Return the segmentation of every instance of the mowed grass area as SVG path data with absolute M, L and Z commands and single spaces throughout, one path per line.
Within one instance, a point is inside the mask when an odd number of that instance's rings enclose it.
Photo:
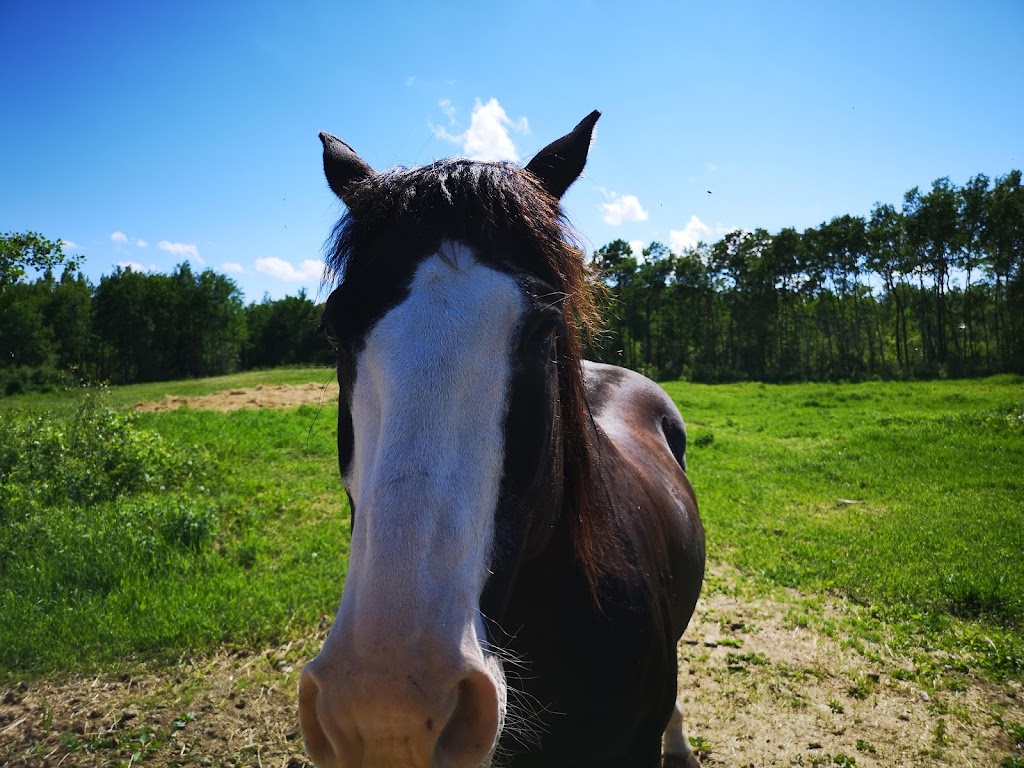
M 106 402 L 112 407 L 130 407 L 136 403 L 161 400 L 166 396 L 193 397 L 231 390 L 263 386 L 294 385 L 311 383 L 326 384 L 336 381 L 335 369 L 302 366 L 259 370 L 253 370 L 222 376 L 166 382 L 150 382 L 109 388 Z M 0 397 L 0 417 L 8 410 L 47 410 L 64 413 L 77 407 L 78 400 L 71 391 L 46 393 L 35 393 L 10 397 Z
M 302 633 L 336 608 L 344 576 L 348 541 L 348 513 L 335 464 L 335 406 L 221 413 L 189 409 L 134 415 L 128 407 L 138 401 L 264 384 L 324 382 L 331 373 L 312 369 L 289 369 L 209 380 L 115 388 L 107 394 L 85 393 L 0 399 L 0 677 L 21 677 L 120 664 L 126 659 L 166 661 L 228 643 L 258 648 Z M 790 585 L 808 593 L 841 594 L 867 607 L 871 621 L 852 632 L 886 633 L 890 647 L 943 648 L 988 675 L 1024 678 L 1024 381 L 1011 376 L 975 381 L 791 385 L 666 383 L 689 425 L 689 468 L 707 530 L 709 558 L 739 566 L 755 591 Z
M 708 386 L 677 382 L 664 385 L 688 420 L 689 474 L 696 490 L 707 532 L 710 557 L 732 563 L 759 582 L 843 595 L 871 609 L 868 614 L 886 619 L 895 644 L 914 642 L 964 655 L 999 676 L 1024 672 L 1024 379 L 1002 376 L 976 381 L 780 385 L 746 384 Z

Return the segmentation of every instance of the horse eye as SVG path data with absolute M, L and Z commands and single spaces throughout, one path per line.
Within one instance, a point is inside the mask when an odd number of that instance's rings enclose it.
M 562 314 L 558 309 L 548 307 L 532 314 L 525 323 L 522 344 L 524 351 L 532 349 L 547 353 L 555 338 L 562 328 Z
M 318 330 L 326 336 L 327 340 L 334 349 L 337 350 L 339 346 L 339 341 L 335 334 L 331 330 L 325 326 L 321 324 Z

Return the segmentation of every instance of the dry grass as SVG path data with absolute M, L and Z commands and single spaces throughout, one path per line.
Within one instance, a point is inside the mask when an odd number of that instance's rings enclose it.
M 773 598 L 752 598 L 741 573 L 721 564 L 712 570 L 705 593 L 680 648 L 680 689 L 690 736 L 701 746 L 703 766 L 996 766 L 1017 747 L 997 718 L 1012 722 L 1024 720 L 1024 693 L 1018 683 L 996 684 L 946 669 L 947 678 L 923 680 L 911 660 L 890 650 L 882 636 L 876 643 L 845 636 L 841 628 L 859 609 L 836 598 L 809 598 L 793 590 L 778 590 Z M 810 611 L 815 616 L 812 624 L 803 621 Z M 814 626 L 836 628 L 826 632 Z
M 787 589 L 770 598 L 753 596 L 740 573 L 719 564 L 712 571 L 696 617 L 680 647 L 681 681 L 688 729 L 705 766 L 994 766 L 1018 748 L 1000 722 L 1024 722 L 1024 693 L 1015 682 L 1000 687 L 969 675 L 957 677 L 956 686 L 936 686 L 928 695 L 917 676 L 906 680 L 911 661 L 886 651 L 885 643 L 844 642 L 841 633 L 825 632 L 804 623 L 803 617 L 813 611 L 817 622 L 838 627 L 857 609 L 835 598 L 811 598 Z M 326 633 L 326 618 L 320 630 L 287 644 L 257 653 L 228 649 L 206 658 L 186 658 L 170 669 L 137 668 L 121 674 L 14 686 L 0 693 L 0 763 L 13 766 L 177 766 L 181 765 L 297 768 L 306 764 L 296 716 L 297 681 L 301 665 L 318 651 Z
M 221 411 L 227 411 L 245 408 L 279 408 L 292 407 L 305 404 L 318 405 L 337 402 L 338 394 L 338 385 L 335 381 L 324 384 L 314 383 L 295 385 L 261 385 L 249 388 L 238 388 L 204 395 L 190 396 L 165 395 L 162 400 L 137 402 L 134 406 L 135 410 L 143 412 L 157 412 L 171 410 L 182 407 Z
M 296 714 L 298 676 L 303 663 L 317 652 L 327 632 L 322 630 L 308 636 L 259 653 L 226 650 L 207 658 L 183 659 L 176 667 L 162 670 L 139 668 L 114 675 L 14 686 L 0 694 L 0 764 L 15 766 L 110 766 L 142 764 L 153 766 L 254 766 L 284 768 L 306 765 Z

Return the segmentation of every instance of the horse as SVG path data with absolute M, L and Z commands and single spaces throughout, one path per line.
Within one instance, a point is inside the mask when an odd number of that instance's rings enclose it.
M 559 201 L 584 169 L 598 111 L 525 164 L 447 159 L 422 167 L 376 171 L 339 138 L 321 132 L 325 179 L 347 208 L 326 245 L 328 275 L 334 276 L 321 321 L 336 354 L 339 386 L 338 465 L 351 508 L 351 544 L 347 575 L 336 619 L 318 655 L 302 669 L 299 687 L 299 719 L 307 753 L 319 767 L 479 768 L 488 765 L 530 768 L 699 766 L 685 735 L 677 695 L 677 644 L 694 611 L 704 576 L 704 532 L 685 466 L 685 424 L 673 402 L 658 385 L 631 370 L 582 360 L 583 340 L 596 323 L 595 280 Z

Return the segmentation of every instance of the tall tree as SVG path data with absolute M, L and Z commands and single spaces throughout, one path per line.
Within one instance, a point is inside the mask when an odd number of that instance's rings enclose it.
M 1003 365 L 1024 372 L 1024 341 L 1020 338 L 1024 327 L 1024 237 L 1024 190 L 1021 171 L 1015 170 L 1004 176 L 997 178 L 991 193 L 988 208 L 988 229 L 985 239 L 991 254 L 990 267 L 994 277 L 997 327 L 997 337 L 1002 329 Z
M 978 174 L 970 179 L 958 192 L 958 217 L 957 224 L 958 234 L 957 243 L 959 248 L 954 261 L 954 266 L 965 273 L 964 309 L 963 328 L 964 348 L 963 353 L 965 358 L 972 358 L 976 356 L 972 286 L 973 275 L 985 261 L 985 250 L 989 226 L 988 222 L 989 214 L 990 179 L 985 174 Z

